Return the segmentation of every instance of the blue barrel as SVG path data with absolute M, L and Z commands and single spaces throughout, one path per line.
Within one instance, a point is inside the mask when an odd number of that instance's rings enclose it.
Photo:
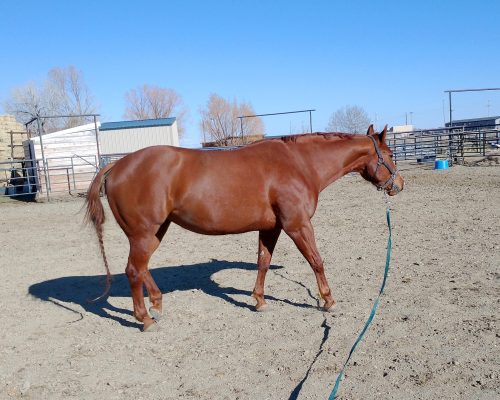
M 449 163 L 448 165 L 448 160 L 435 160 L 435 169 L 437 170 L 444 169 L 448 169 Z

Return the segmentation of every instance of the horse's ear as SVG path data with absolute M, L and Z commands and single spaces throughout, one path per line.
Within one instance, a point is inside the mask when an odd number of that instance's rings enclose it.
M 387 126 L 388 128 L 387 124 L 386 124 L 382 132 L 379 133 L 379 139 L 381 143 L 385 142 L 386 138 L 387 130 Z
M 374 134 L 374 130 L 373 125 L 372 123 L 368 128 L 367 133 L 367 135 L 372 135 Z

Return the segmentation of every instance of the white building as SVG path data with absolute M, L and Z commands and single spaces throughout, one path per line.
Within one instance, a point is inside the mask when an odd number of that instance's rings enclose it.
M 100 123 L 92 123 L 43 135 L 42 137 L 34 137 L 23 142 L 26 163 L 26 167 L 38 171 L 38 177 L 41 188 L 50 192 L 61 191 L 85 191 L 99 166 L 124 155 L 149 146 L 158 145 L 166 145 L 179 146 L 179 142 L 176 119 L 172 118 L 157 119 Z
M 415 130 L 413 125 L 395 125 L 389 129 L 389 132 L 393 134 L 393 137 L 405 137 L 410 136 L 413 132 Z

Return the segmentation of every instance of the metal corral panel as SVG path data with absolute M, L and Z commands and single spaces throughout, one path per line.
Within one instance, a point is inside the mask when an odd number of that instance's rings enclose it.
M 157 145 L 164 145 L 179 146 L 179 142 L 177 128 L 177 124 L 174 118 L 168 118 L 164 124 L 153 124 L 150 122 L 156 120 L 138 121 L 130 121 L 130 125 L 127 125 L 128 120 L 121 123 L 114 123 L 115 125 L 102 124 L 99 137 L 101 154 L 118 154 L 129 153 L 147 147 Z M 137 122 L 143 122 L 143 126 Z

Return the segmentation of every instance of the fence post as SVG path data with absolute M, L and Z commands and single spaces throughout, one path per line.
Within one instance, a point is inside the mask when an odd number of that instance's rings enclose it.
M 39 116 L 37 116 L 37 124 L 40 141 L 40 145 L 42 158 L 42 163 L 45 181 L 46 191 L 47 201 L 51 202 L 50 201 L 50 189 L 48 179 L 48 166 L 46 166 L 44 150 L 43 144 L 43 140 L 42 138 L 43 134 Z
M 76 191 L 76 184 L 75 175 L 74 164 L 73 157 L 75 156 L 71 156 L 71 161 L 72 177 L 73 183 L 73 187 Z
M 94 115 L 93 118 L 95 132 L 96 140 L 96 146 L 98 162 L 99 162 L 98 167 L 100 169 L 102 167 L 101 162 L 100 146 L 99 137 L 99 129 L 97 125 L 97 122 L 96 115 Z
M 462 165 L 466 164 L 465 163 L 464 158 L 464 134 L 465 133 L 461 132 L 459 138 L 459 149 L 461 156 L 462 161 Z
M 452 130 L 451 119 L 450 121 L 450 128 L 448 136 L 448 157 L 449 165 L 452 166 L 453 164 L 452 144 Z
M 486 134 L 484 130 L 483 129 L 482 138 L 482 155 L 485 156 L 486 154 Z
M 48 162 L 47 160 L 46 167 L 46 177 L 47 193 L 48 200 L 50 201 L 49 195 L 49 191 L 53 190 L 52 189 L 51 186 L 50 176 L 50 172 Z
M 69 168 L 66 168 L 67 179 L 68 189 L 69 194 L 72 195 L 71 190 L 70 178 L 69 173 Z

